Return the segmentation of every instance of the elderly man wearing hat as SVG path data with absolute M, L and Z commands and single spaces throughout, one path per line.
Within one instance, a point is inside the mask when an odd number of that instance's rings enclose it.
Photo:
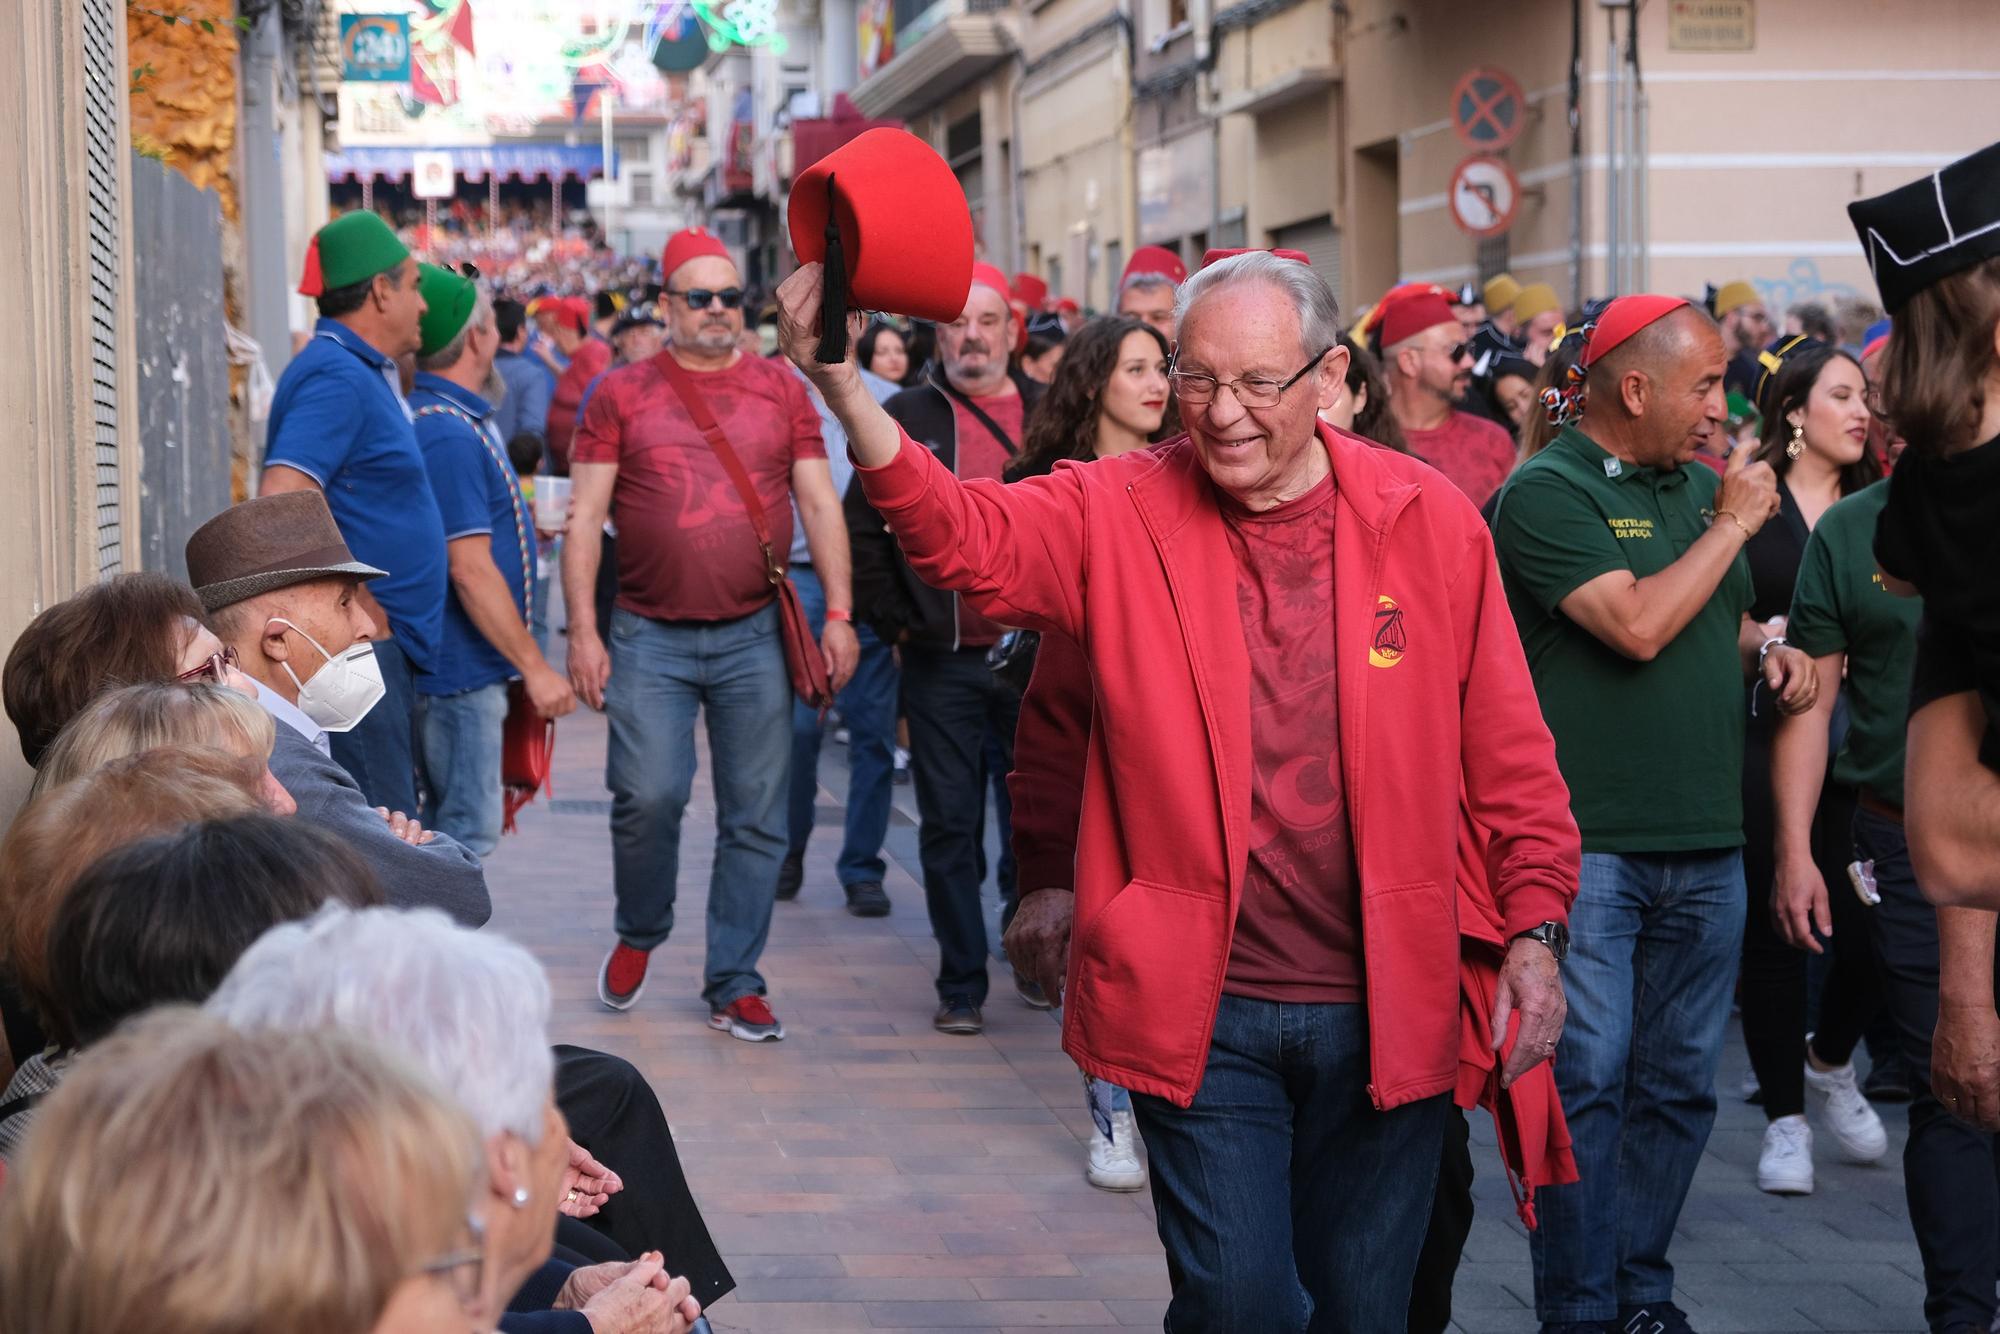
M 1445 474 L 1476 506 L 1483 506 L 1505 479 L 1515 460 L 1516 448 L 1512 435 L 1497 423 L 1455 408 L 1470 384 L 1473 356 L 1446 292 L 1432 285 L 1400 287 L 1385 297 L 1375 313 L 1383 367 L 1390 385 L 1389 407 L 1413 452 Z
M 1500 495 L 1494 529 L 1501 573 L 1568 788 L 1584 852 L 1565 978 L 1572 1010 L 1554 1066 L 1582 1180 L 1543 1192 L 1533 1248 L 1538 1314 L 1546 1330 L 1598 1332 L 1612 1322 L 1682 1332 L 1668 1253 L 1681 1207 L 1714 1121 L 1716 1073 L 1743 936 L 1743 682 L 1762 676 L 1773 708 L 1802 713 L 1818 692 L 1811 661 L 1748 618 L 1752 589 L 1744 545 L 1779 510 L 1775 476 L 1747 444 L 1733 451 L 1726 475 L 1687 465 L 1724 427 L 1724 347 L 1709 316 L 1678 297 L 1632 296 L 1613 301 L 1595 325 L 1582 358 L 1582 415 L 1514 474 Z
M 1175 295 L 1179 285 L 1187 278 L 1187 267 L 1178 254 L 1163 246 L 1145 246 L 1135 250 L 1120 277 L 1116 307 L 1117 315 L 1141 320 L 1159 331 L 1172 346 L 1175 336 Z
M 432 667 L 417 678 L 419 758 L 429 799 L 430 823 L 485 857 L 497 846 L 503 824 L 502 733 L 508 707 L 508 682 L 519 678 L 537 715 L 551 720 L 575 708 L 573 688 L 545 660 L 530 629 L 535 586 L 533 524 L 504 442 L 492 425 L 495 398 L 505 391 L 493 367 L 499 339 L 490 298 L 472 279 L 425 263 L 419 279 L 427 304 L 411 402 L 447 545 L 450 585 L 440 646 Z
M 358 596 L 374 623 L 374 644 L 387 695 L 363 725 L 336 738 L 335 753 L 375 805 L 416 811 L 413 675 L 432 666 L 441 634 L 447 563 L 442 526 L 402 390 L 397 361 L 417 353 L 425 307 L 415 260 L 378 215 L 358 210 L 326 224 L 309 245 L 300 292 L 316 298 L 321 315 L 313 338 L 285 370 L 273 399 L 260 491 L 267 495 L 308 489 L 322 491 L 345 540 L 364 560 L 388 573 Z
M 556 475 L 568 475 L 572 440 L 580 420 L 583 399 L 590 385 L 607 370 L 613 358 L 613 347 L 591 327 L 592 304 L 587 297 L 561 298 L 544 307 L 554 348 L 565 360 L 565 367 L 558 376 L 550 399 L 546 437 L 551 467 Z
M 1717 287 L 1710 301 L 1710 312 L 1718 322 L 1728 363 L 1728 371 L 1725 382 L 1727 391 L 1740 393 L 1753 401 L 1760 370 L 1758 355 L 1774 337 L 1774 328 L 1763 299 L 1749 281 L 1734 280 Z
M 468 926 L 481 926 L 491 914 L 490 900 L 479 858 L 447 835 L 422 830 L 399 809 L 377 808 L 332 754 L 329 740 L 352 729 L 379 706 L 384 686 L 362 593 L 366 583 L 383 579 L 384 572 L 354 558 L 323 498 L 315 491 L 257 497 L 227 509 L 198 528 L 185 545 L 186 569 L 215 632 L 242 672 L 257 682 L 257 700 L 278 722 L 270 769 L 298 804 L 297 818 L 317 823 L 366 860 L 398 907 L 436 906 Z
M 600 970 L 598 996 L 609 1009 L 627 1010 L 640 998 L 651 952 L 673 929 L 681 824 L 695 773 L 696 714 L 707 718 L 717 798 L 718 836 L 709 890 L 704 994 L 713 1028 L 747 1041 L 779 1040 L 785 1035 L 756 968 L 768 935 L 781 862 L 787 847 L 785 804 L 792 736 L 792 701 L 773 574 L 789 549 L 794 501 L 826 598 L 824 652 L 837 691 L 856 664 L 846 528 L 807 389 L 785 367 L 741 352 L 743 288 L 734 263 L 720 239 L 697 227 L 670 238 L 662 262 L 671 342 L 656 357 L 611 371 L 594 392 L 572 443 L 572 505 L 562 564 L 569 623 L 570 677 L 586 703 L 610 715 L 608 758 L 617 939 Z M 616 504 L 618 588 L 610 625 L 601 625 L 592 600 L 602 550 L 594 538 Z

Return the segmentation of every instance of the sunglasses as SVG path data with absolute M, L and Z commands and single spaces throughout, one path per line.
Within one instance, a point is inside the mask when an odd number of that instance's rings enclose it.
M 1461 342 L 1448 349 L 1446 355 L 1448 360 L 1455 364 L 1462 360 L 1470 359 L 1471 355 L 1470 343 Z
M 694 288 L 680 291 L 669 291 L 669 295 L 681 297 L 692 311 L 707 309 L 714 302 L 719 302 L 724 309 L 732 310 L 740 308 L 744 301 L 744 291 L 740 288 L 733 287 L 719 290 Z
M 178 675 L 174 680 L 182 682 L 212 681 L 219 684 L 226 682 L 226 672 L 238 668 L 239 656 L 237 650 L 233 647 L 226 647 L 221 653 L 213 654 L 202 664 Z

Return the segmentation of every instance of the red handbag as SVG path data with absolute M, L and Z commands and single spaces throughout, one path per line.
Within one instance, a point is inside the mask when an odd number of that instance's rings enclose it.
M 523 681 L 510 682 L 508 690 L 508 711 L 503 725 L 502 772 L 504 815 L 503 833 L 517 832 L 516 813 L 546 788 L 552 795 L 552 761 L 555 721 L 541 717 L 534 708 Z
M 799 699 L 823 713 L 834 703 L 830 674 L 802 603 L 775 549 L 766 510 L 749 476 L 689 374 L 673 358 L 670 352 L 662 351 L 649 363 L 664 377 L 682 401 L 741 496 L 761 550 L 767 578 L 775 590 L 781 623 L 781 635 L 792 686 Z

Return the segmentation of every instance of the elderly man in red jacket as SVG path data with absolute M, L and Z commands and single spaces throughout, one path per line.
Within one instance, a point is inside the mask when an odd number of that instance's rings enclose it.
M 859 481 L 923 579 L 957 591 L 996 619 L 1060 634 L 1085 648 L 1098 687 L 1078 830 L 1073 907 L 1051 895 L 1034 930 L 1052 953 L 1068 938 L 1064 1047 L 1086 1071 L 1133 1090 L 1174 1291 L 1167 1326 L 1210 1334 L 1402 1328 L 1460 1060 L 1460 804 L 1490 834 L 1484 865 L 1507 938 L 1491 1022 L 1510 1082 L 1552 1053 L 1565 1014 L 1558 969 L 1579 860 L 1577 831 L 1499 580 L 1488 532 L 1468 500 L 1426 465 L 1321 429 L 1315 415 L 1342 391 L 1346 366 L 1331 292 L 1307 267 L 1251 253 L 1206 268 L 1181 289 L 1175 381 L 1188 439 L 1009 485 L 959 482 L 880 411 L 852 366 L 813 359 L 823 274 L 809 263 L 780 288 L 781 343 L 846 427 Z

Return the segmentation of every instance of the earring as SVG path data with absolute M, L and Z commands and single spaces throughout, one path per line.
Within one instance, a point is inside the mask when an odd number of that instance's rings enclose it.
M 530 1199 L 530 1192 L 524 1187 L 519 1187 L 512 1194 L 512 1206 L 518 1210 L 525 1208 Z
M 1785 452 L 1788 458 L 1795 461 L 1800 458 L 1805 450 L 1802 423 L 1793 423 L 1791 437 L 1786 447 Z

